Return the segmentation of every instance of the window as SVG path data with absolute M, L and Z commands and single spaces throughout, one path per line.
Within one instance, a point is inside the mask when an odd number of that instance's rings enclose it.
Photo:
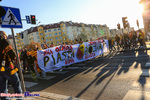
M 58 40 L 58 37 L 56 37 L 56 40 Z
M 69 33 L 69 31 L 66 32 Z
M 48 39 L 45 40 L 48 41 Z
M 66 38 L 63 39 L 66 40 Z
M 66 36 L 66 34 L 63 34 L 63 36 Z
M 48 32 L 51 32 L 51 30 L 48 30 Z
M 56 44 L 60 43 L 58 42 L 57 40 Z
M 43 33 L 41 33 L 39 34 L 43 36 Z
M 49 34 L 49 36 L 52 36 L 52 34 Z
M 54 34 L 57 35 L 57 33 Z
M 57 29 L 54 29 L 54 31 L 57 31 Z
M 45 34 L 47 32 L 45 29 Z
M 59 35 L 61 35 L 61 32 L 59 32 Z
M 52 41 L 52 38 L 50 38 L 50 41 Z
M 39 35 L 38 31 L 36 34 Z
M 65 30 L 61 30 L 64 32 L 65 32 Z
M 39 30 L 42 31 L 42 29 Z
M 37 36 L 37 40 L 38 39 L 41 37 Z
M 44 40 L 44 38 L 41 38 L 41 40 Z
M 62 39 L 62 37 L 59 38 Z
M 57 29 L 60 30 L 60 28 Z
M 39 40 L 38 42 L 40 42 Z
M 48 37 L 48 35 L 45 35 L 45 37 Z

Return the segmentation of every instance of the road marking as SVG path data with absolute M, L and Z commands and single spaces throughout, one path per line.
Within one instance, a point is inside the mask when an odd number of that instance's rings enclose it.
M 125 56 L 113 57 L 109 57 L 112 58 L 132 58 L 130 57 L 134 58 L 138 56 L 139 57 L 147 57 L 145 56 L 149 57 L 149 55 L 139 55 L 135 56 Z
M 150 77 L 149 76 L 149 71 L 150 73 L 149 69 L 142 69 L 141 75 L 140 76 Z
M 121 67 L 67 67 L 69 68 L 65 68 L 68 69 L 89 69 L 89 68 L 93 69 L 97 69 L 98 68 L 103 70 L 110 69 L 117 69 Z M 131 67 L 122 67 L 120 68 L 123 69 L 129 69 Z
M 142 87 L 142 86 L 150 88 L 150 80 L 149 76 L 150 70 L 148 69 L 142 69 L 142 70 L 139 76 L 134 82 L 132 85 L 132 86 L 137 87 Z
M 69 67 L 67 68 L 63 68 L 66 69 L 77 69 L 81 67 Z
M 129 90 L 123 99 L 124 100 L 150 100 L 150 92 L 141 91 Z
M 70 72 L 68 71 L 55 71 L 53 72 L 47 72 L 47 73 L 60 74 L 64 74 Z
M 55 78 L 57 76 L 50 76 L 48 75 L 44 78 L 38 78 L 44 80 L 49 80 Z M 32 78 L 32 75 L 30 74 L 24 74 L 24 76 L 23 74 L 24 78 Z
M 38 84 L 39 83 L 25 81 L 24 84 L 25 82 L 25 87 L 28 88 L 29 88 Z
M 87 64 L 73 64 L 76 66 L 85 66 Z M 72 66 L 73 66 L 73 65 L 72 64 Z
M 150 67 L 150 62 L 147 62 L 145 65 L 145 67 Z

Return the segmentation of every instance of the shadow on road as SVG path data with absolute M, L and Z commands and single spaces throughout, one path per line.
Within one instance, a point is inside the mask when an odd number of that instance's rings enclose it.
M 141 59 L 141 55 L 144 55 L 145 58 L 148 62 L 149 57 L 147 54 L 147 49 L 146 51 L 141 49 L 142 50 L 135 50 L 137 51 L 131 50 L 133 51 L 119 52 L 114 52 L 111 54 L 106 55 L 108 56 L 103 57 L 99 57 L 95 59 L 94 58 L 94 63 L 89 63 L 88 61 L 84 62 L 84 63 L 88 64 L 85 66 L 89 68 L 88 69 L 84 69 L 80 70 L 72 69 L 70 70 L 74 70 L 76 71 L 71 71 L 66 74 L 60 75 L 59 74 L 56 78 L 49 80 L 51 81 L 45 80 L 43 81 L 39 80 L 38 83 L 41 83 L 31 88 L 26 90 L 33 92 L 34 91 L 40 91 L 46 89 L 46 88 L 51 86 L 61 81 L 63 82 L 67 82 L 68 81 L 77 75 L 81 73 L 84 75 L 89 74 L 87 73 L 99 71 L 97 75 L 95 77 L 83 90 L 78 93 L 75 97 L 79 98 L 82 95 L 94 84 L 96 86 L 100 84 L 101 82 L 107 78 L 109 78 L 107 82 L 100 91 L 95 98 L 95 100 L 99 100 L 100 97 L 104 91 L 115 75 L 121 75 L 122 73 L 126 73 L 129 71 L 130 67 L 138 68 L 139 63 L 140 64 L 142 69 L 144 67 L 146 63 L 143 63 Z M 141 76 L 140 75 L 139 82 L 142 86 L 147 82 L 143 83 L 140 80 L 141 77 L 143 80 L 143 77 Z M 45 82 L 49 82 L 49 84 L 44 84 L 42 87 L 41 84 Z M 136 53 L 138 53 L 138 56 L 136 56 Z M 131 58 L 129 57 L 130 55 L 131 57 Z M 71 67 L 70 65 L 69 67 Z M 131 59 L 133 60 L 130 60 Z M 143 88 L 144 90 L 144 87 Z
M 118 75 L 120 75 L 122 73 L 127 73 L 129 71 L 130 67 L 137 68 L 138 68 L 139 63 L 141 66 L 141 68 L 145 66 L 146 62 L 143 63 L 142 59 L 141 61 L 141 56 L 144 56 L 146 61 L 148 61 L 149 57 L 147 54 L 147 50 L 140 49 L 140 50 L 133 51 L 135 50 L 129 51 L 123 52 L 119 54 L 116 52 L 115 51 L 112 55 L 111 53 L 112 56 L 108 55 L 109 56 L 105 57 L 107 59 L 103 59 L 97 58 L 102 61 L 91 66 L 94 67 L 100 66 L 93 71 L 94 72 L 100 69 L 101 69 L 99 73 L 97 74 L 95 79 L 88 85 L 78 94 L 75 96 L 79 98 L 84 92 L 87 92 L 85 91 L 93 85 L 93 84 L 98 85 L 105 79 L 108 77 L 109 77 L 109 79 L 105 85 L 103 87 L 101 91 L 100 91 L 95 99 L 95 100 L 99 100 L 99 98 L 110 82 L 113 78 L 115 74 Z M 92 69 L 88 69 L 86 73 L 83 74 L 86 74 L 91 71 L 92 71 Z M 129 56 L 133 57 L 131 58 L 132 60 L 129 59 Z M 114 67 L 117 69 L 110 69 Z M 131 52 L 129 53 L 133 55 L 129 55 L 128 54 L 129 52 Z M 138 53 L 138 56 L 136 56 L 136 53 Z M 114 58 L 112 57 L 116 58 L 117 59 L 113 59 Z M 146 83 L 142 83 L 140 84 L 144 84 Z M 117 61 L 114 60 L 118 59 L 117 60 Z M 102 66 L 106 65 L 105 66 L 105 67 Z M 106 60 L 108 61 L 103 61 Z M 109 58 L 113 58 L 111 59 Z M 107 68 L 108 67 L 110 68 Z

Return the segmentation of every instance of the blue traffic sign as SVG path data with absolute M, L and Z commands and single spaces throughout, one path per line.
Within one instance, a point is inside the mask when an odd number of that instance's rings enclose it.
M 30 24 L 31 23 L 30 18 L 30 16 L 25 16 L 26 18 L 27 24 Z
M 5 9 L 6 13 L 2 18 L 2 22 L 1 27 L 4 28 L 22 28 L 22 23 L 20 14 L 20 10 L 17 8 L 15 8 L 9 7 L 1 6 Z

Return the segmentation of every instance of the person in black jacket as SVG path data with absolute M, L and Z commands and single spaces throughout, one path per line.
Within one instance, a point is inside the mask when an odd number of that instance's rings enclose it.
M 26 70 L 26 65 L 27 67 L 26 61 L 27 63 L 26 59 L 27 61 L 27 50 L 26 49 L 22 49 L 21 55 L 21 59 L 23 62 L 23 72 L 27 71 Z M 30 71 L 29 68 L 28 70 Z
M 115 40 L 117 44 L 117 48 L 119 51 L 120 46 L 120 42 L 119 44 L 120 40 L 120 37 L 117 35 L 116 34 Z
M 34 64 L 34 58 L 32 57 L 30 52 L 27 52 L 27 61 L 28 67 L 32 72 L 31 71 L 32 75 L 35 75 Z
M 15 94 L 16 93 L 21 94 L 22 92 L 20 81 L 17 73 L 18 70 L 17 67 L 16 67 L 11 63 L 14 62 L 16 59 L 16 55 L 12 47 L 7 40 L 7 36 L 5 32 L 4 31 L 0 31 L 0 95 L 1 93 L 5 93 L 9 92 L 7 90 L 7 81 L 9 81 L 9 83 L 13 86 Z M 0 100 L 7 100 L 6 97 L 7 96 L 0 96 Z

